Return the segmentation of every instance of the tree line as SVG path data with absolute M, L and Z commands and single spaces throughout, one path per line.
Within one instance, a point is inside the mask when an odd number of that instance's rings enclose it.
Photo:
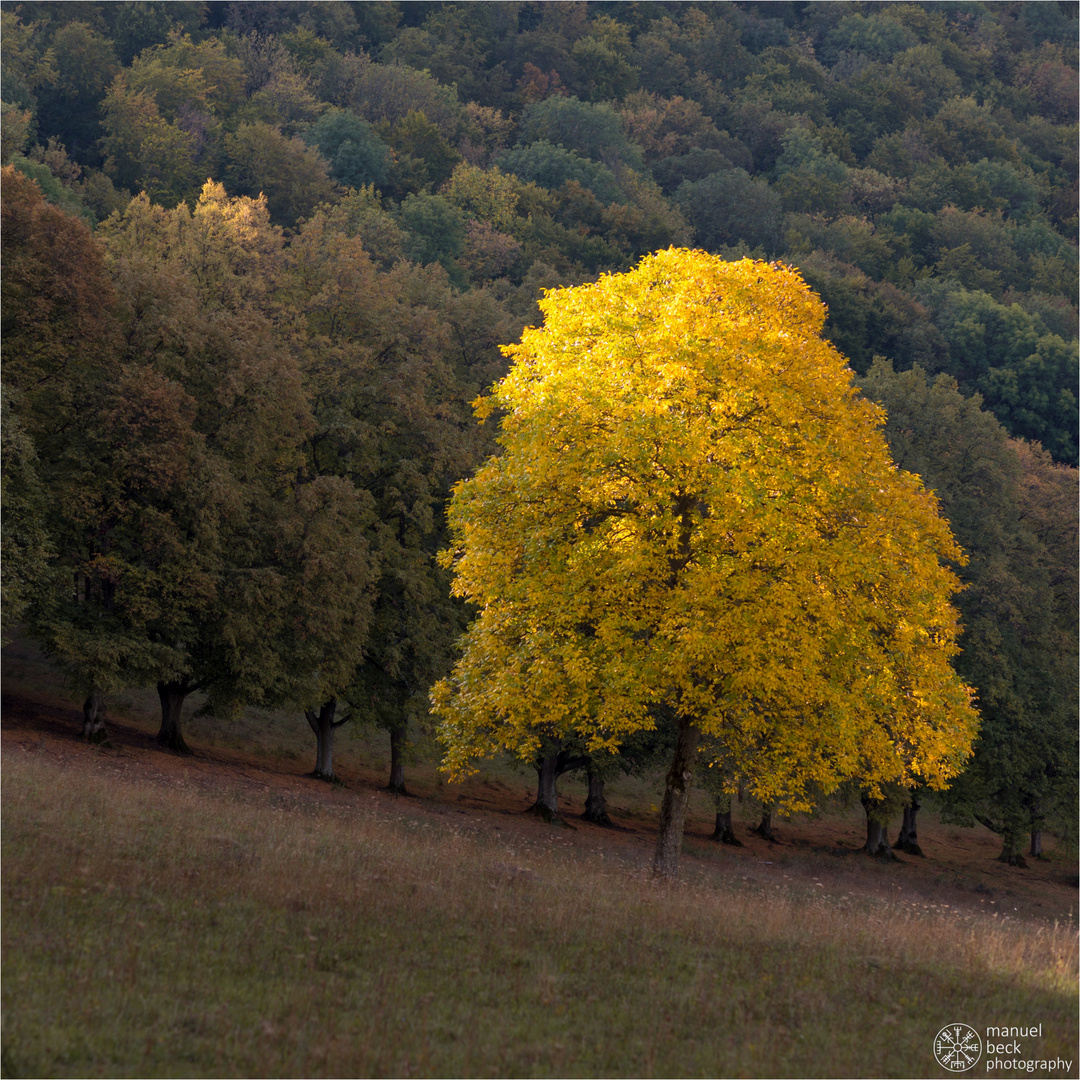
M 223 717 L 243 703 L 286 704 L 305 714 L 317 737 L 316 772 L 332 776 L 334 726 L 355 712 L 391 732 L 393 787 L 404 787 L 401 753 L 410 726 L 427 720 L 430 687 L 449 671 L 469 616 L 434 557 L 447 543 L 445 508 L 452 487 L 493 452 L 493 429 L 476 425 L 469 403 L 507 371 L 497 349 L 537 320 L 541 288 L 591 281 L 663 246 L 693 244 L 732 259 L 751 254 L 797 266 L 829 306 L 824 332 L 849 359 L 867 396 L 887 406 L 886 434 L 898 465 L 925 477 L 963 549 L 959 674 L 976 692 L 983 725 L 971 764 L 939 799 L 956 819 L 1001 831 L 1005 858 L 1018 858 L 1023 837 L 1068 819 L 1076 778 L 1075 382 L 1076 378 L 1075 18 L 1069 5 L 771 5 L 2 4 L 4 440 L 4 622 L 25 622 L 77 680 L 93 737 L 109 693 L 127 684 L 158 686 L 164 743 L 182 749 L 181 707 L 196 691 Z M 586 768 L 597 817 L 612 768 L 652 768 L 672 737 L 661 724 L 607 756 L 566 740 L 541 747 L 538 804 L 554 813 L 559 771 Z M 913 847 L 920 790 L 901 787 L 867 809 L 873 819 L 905 812 L 903 842 Z M 718 836 L 732 792 L 717 786 Z
M 360 243 L 320 211 L 288 243 L 262 201 L 230 197 L 209 182 L 192 213 L 184 203 L 169 211 L 140 196 L 95 233 L 43 200 L 35 183 L 8 168 L 3 181 L 6 516 L 5 619 L 27 618 L 48 650 L 68 665 L 87 698 L 87 735 L 100 731 L 99 701 L 124 685 L 156 685 L 162 706 L 161 742 L 182 751 L 181 710 L 190 693 L 203 692 L 209 709 L 225 713 L 243 703 L 289 703 L 306 712 L 319 734 L 319 772 L 333 776 L 330 742 L 338 699 L 387 725 L 398 748 L 410 718 L 427 712 L 427 690 L 445 663 L 465 617 L 434 562 L 449 485 L 478 461 L 484 446 L 467 404 L 492 377 L 507 316 L 481 292 L 454 292 L 442 270 L 407 264 L 379 273 Z

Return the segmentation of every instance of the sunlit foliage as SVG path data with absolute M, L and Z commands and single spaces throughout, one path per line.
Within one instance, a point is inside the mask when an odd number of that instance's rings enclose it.
M 544 735 L 581 736 L 596 750 L 614 750 L 629 733 L 653 727 L 658 710 L 721 742 L 736 773 L 762 801 L 807 809 L 811 789 L 827 791 L 851 776 L 874 788 L 882 781 L 948 783 L 968 755 L 977 723 L 967 689 L 950 668 L 958 625 L 950 599 L 959 582 L 942 561 L 964 559 L 918 478 L 895 468 L 879 430 L 881 412 L 859 396 L 843 357 L 820 336 L 825 309 L 791 269 L 746 260 L 731 264 L 703 253 L 672 249 L 643 260 L 631 274 L 605 276 L 595 285 L 551 292 L 541 304 L 546 323 L 503 351 L 515 362 L 509 375 L 477 407 L 482 418 L 500 411 L 502 452 L 456 488 L 449 512 L 455 544 L 442 558 L 455 569 L 455 592 L 479 607 L 454 673 L 433 692 L 450 772 L 461 774 L 473 758 L 503 749 L 528 759 Z

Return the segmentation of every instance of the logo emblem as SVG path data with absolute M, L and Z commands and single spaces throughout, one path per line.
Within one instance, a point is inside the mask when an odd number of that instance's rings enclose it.
M 934 1038 L 934 1055 L 939 1064 L 948 1071 L 956 1073 L 967 1071 L 977 1063 L 982 1053 L 982 1044 L 978 1032 L 967 1024 L 953 1023 L 942 1028 Z

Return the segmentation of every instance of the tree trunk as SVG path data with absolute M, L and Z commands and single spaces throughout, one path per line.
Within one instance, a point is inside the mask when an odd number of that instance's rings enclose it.
M 654 877 L 669 880 L 677 878 L 687 808 L 692 782 L 700 731 L 695 724 L 687 720 L 680 720 L 674 756 L 666 778 L 665 793 L 661 809 L 658 835 L 653 867 Z
M 731 846 L 744 846 L 734 833 L 732 822 L 732 797 L 730 793 L 722 792 L 715 796 L 716 810 L 715 829 L 710 839 Z
M 573 756 L 565 749 L 560 749 L 556 752 L 544 755 L 534 764 L 538 774 L 538 792 L 536 801 L 530 810 L 548 822 L 564 824 L 558 813 L 557 800 L 557 780 L 563 773 L 586 766 L 589 759 L 584 755 Z
M 161 725 L 157 737 L 158 743 L 178 753 L 192 753 L 183 738 L 181 727 L 181 718 L 183 705 L 192 688 L 187 679 L 170 682 L 158 682 L 157 687 L 162 713 Z
M 871 800 L 868 796 L 864 795 L 860 798 L 866 812 L 867 830 L 867 839 L 862 851 L 883 860 L 892 860 L 896 858 L 887 840 L 887 822 L 884 818 L 884 800 Z
M 997 860 L 1010 865 L 1026 868 L 1027 864 L 1020 850 L 1024 833 L 1006 822 L 999 826 L 983 815 L 976 813 L 974 818 L 991 831 L 1003 837 L 1003 849 Z
M 904 808 L 902 825 L 899 836 L 893 847 L 906 853 L 920 857 L 924 855 L 917 841 L 917 829 L 916 822 L 917 814 L 922 805 L 912 793 L 910 804 Z
M 559 820 L 557 805 L 558 753 L 545 755 L 536 767 L 538 774 L 538 789 L 536 801 L 531 809 L 546 821 L 550 822 Z
M 305 709 L 305 716 L 317 739 L 316 764 L 312 776 L 332 783 L 337 779 L 333 769 L 334 732 L 338 725 L 333 722 L 337 704 L 336 699 L 331 699 L 320 707 L 318 712 L 312 709 Z
M 752 831 L 764 839 L 772 843 L 778 842 L 772 827 L 771 819 L 772 815 L 771 808 L 763 808 L 762 817 L 760 822 Z
M 604 780 L 591 766 L 587 766 L 588 793 L 582 818 L 595 824 L 607 827 L 614 827 L 606 811 L 606 801 L 604 791 Z
M 91 691 L 83 706 L 83 719 L 82 738 L 91 743 L 99 745 L 111 745 L 105 725 L 106 717 L 106 703 L 105 694 L 95 686 Z
M 1029 853 L 1031 857 L 1041 859 L 1043 858 L 1043 854 L 1041 836 L 1041 829 L 1032 829 L 1030 836 L 1030 849 Z
M 388 790 L 398 795 L 408 795 L 404 778 L 404 750 L 407 734 L 407 725 L 401 725 L 390 730 L 391 752 L 391 766 Z
M 1021 834 L 1006 831 L 1003 836 L 1003 849 L 997 860 L 1013 866 L 1025 868 L 1027 863 L 1021 851 L 1022 841 Z

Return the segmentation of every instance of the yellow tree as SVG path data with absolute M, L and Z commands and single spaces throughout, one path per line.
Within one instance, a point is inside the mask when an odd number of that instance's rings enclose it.
M 634 271 L 546 294 L 543 327 L 526 329 L 520 344 L 505 348 L 513 369 L 476 408 L 481 419 L 501 412 L 501 452 L 455 489 L 449 510 L 454 546 L 441 557 L 455 571 L 454 590 L 479 608 L 455 670 L 432 691 L 450 773 L 466 773 L 473 759 L 502 750 L 530 759 L 543 736 L 578 736 L 593 750 L 615 750 L 628 735 L 668 717 L 679 734 L 666 783 L 654 869 L 659 876 L 675 876 L 690 786 L 702 736 L 723 747 L 726 763 L 764 803 L 794 810 L 853 776 L 872 792 L 885 781 L 946 786 L 968 756 L 978 723 L 968 690 L 951 669 L 958 623 L 950 599 L 959 583 L 944 561 L 962 562 L 962 554 L 918 477 L 896 469 L 879 430 L 884 413 L 859 395 L 843 357 L 821 335 L 826 309 L 792 269 L 746 260 L 732 264 L 702 252 L 671 249 L 643 259 Z

